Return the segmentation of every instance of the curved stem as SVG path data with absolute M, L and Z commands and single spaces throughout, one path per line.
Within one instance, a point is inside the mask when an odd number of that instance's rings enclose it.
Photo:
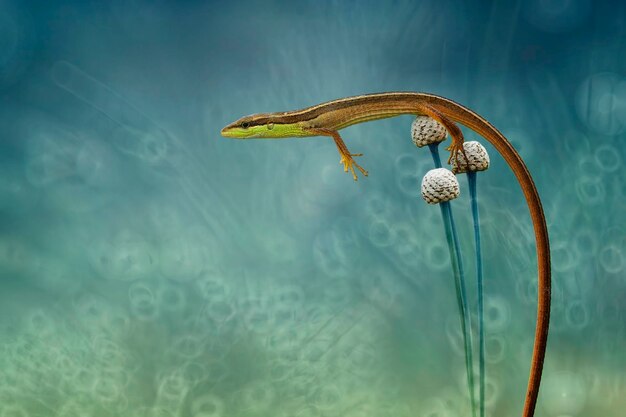
M 476 261 L 476 269 L 478 293 L 478 326 L 479 348 L 479 416 L 484 417 L 485 413 L 484 401 L 485 393 L 485 349 L 484 326 L 483 278 L 483 272 L 481 246 L 479 220 L 479 216 L 476 193 L 476 172 L 468 171 L 467 176 L 469 185 L 471 205 L 473 219 L 475 243 Z
M 472 412 L 472 416 L 475 416 L 476 405 L 475 397 L 473 367 L 472 338 L 471 322 L 467 305 L 467 295 L 465 283 L 464 272 L 459 241 L 450 203 L 448 202 L 441 202 L 440 206 L 453 270 L 458 307 L 460 315 L 461 327 L 464 344 L 466 372 Z M 442 167 L 438 149 L 438 143 L 428 145 L 436 168 Z

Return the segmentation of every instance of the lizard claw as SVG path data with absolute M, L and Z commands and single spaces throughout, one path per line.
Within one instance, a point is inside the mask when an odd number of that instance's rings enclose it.
M 345 153 L 341 152 L 341 158 L 339 162 L 344 165 L 344 172 L 348 172 L 349 169 L 352 174 L 353 178 L 357 182 L 358 178 L 354 169 L 355 166 L 364 176 L 368 176 L 368 172 L 357 163 L 352 157 L 362 156 L 362 154 L 355 154 Z
M 457 163 L 458 164 L 459 164 L 460 154 L 463 155 L 464 160 L 468 162 L 468 159 L 464 149 L 463 142 L 458 143 L 460 142 L 453 141 L 453 142 L 450 146 L 445 149 L 451 152 L 450 153 L 447 163 L 450 164 L 453 158 L 454 158 Z

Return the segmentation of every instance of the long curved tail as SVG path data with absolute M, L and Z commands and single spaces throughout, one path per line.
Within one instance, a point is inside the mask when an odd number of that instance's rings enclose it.
M 508 140 L 495 128 L 487 121 L 475 113 L 454 101 L 435 96 L 429 96 L 429 104 L 445 116 L 470 128 L 488 140 L 503 157 L 514 173 L 522 189 L 529 208 L 535 234 L 538 265 L 538 297 L 537 318 L 534 345 L 526 398 L 522 417 L 533 417 L 535 409 L 542 373 L 547 341 L 550 314 L 551 280 L 549 241 L 544 213 L 536 187 L 524 162 Z

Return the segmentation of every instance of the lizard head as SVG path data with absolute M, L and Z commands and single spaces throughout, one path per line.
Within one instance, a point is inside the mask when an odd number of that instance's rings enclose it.
M 258 122 L 260 115 L 253 115 L 249 116 L 246 116 L 239 119 L 234 122 L 229 124 L 221 130 L 222 136 L 230 138 L 242 139 L 251 138 L 258 138 L 264 131 L 268 130 L 266 124 Z
M 221 135 L 230 138 L 242 139 L 263 138 L 282 138 L 298 136 L 301 130 L 297 123 L 286 123 L 283 117 L 285 113 L 263 113 L 243 117 L 228 125 L 221 130 Z

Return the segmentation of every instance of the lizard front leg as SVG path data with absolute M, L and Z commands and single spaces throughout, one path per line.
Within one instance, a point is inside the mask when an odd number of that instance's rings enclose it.
M 352 174 L 353 178 L 355 181 L 359 180 L 353 167 L 356 167 L 364 176 L 368 176 L 368 172 L 357 163 L 352 157 L 362 156 L 362 153 L 354 154 L 350 153 L 338 132 L 334 130 L 323 128 L 309 128 L 308 131 L 313 134 L 323 136 L 329 136 L 333 138 L 341 157 L 339 162 L 344 165 L 344 171 L 348 173 L 348 169 Z

